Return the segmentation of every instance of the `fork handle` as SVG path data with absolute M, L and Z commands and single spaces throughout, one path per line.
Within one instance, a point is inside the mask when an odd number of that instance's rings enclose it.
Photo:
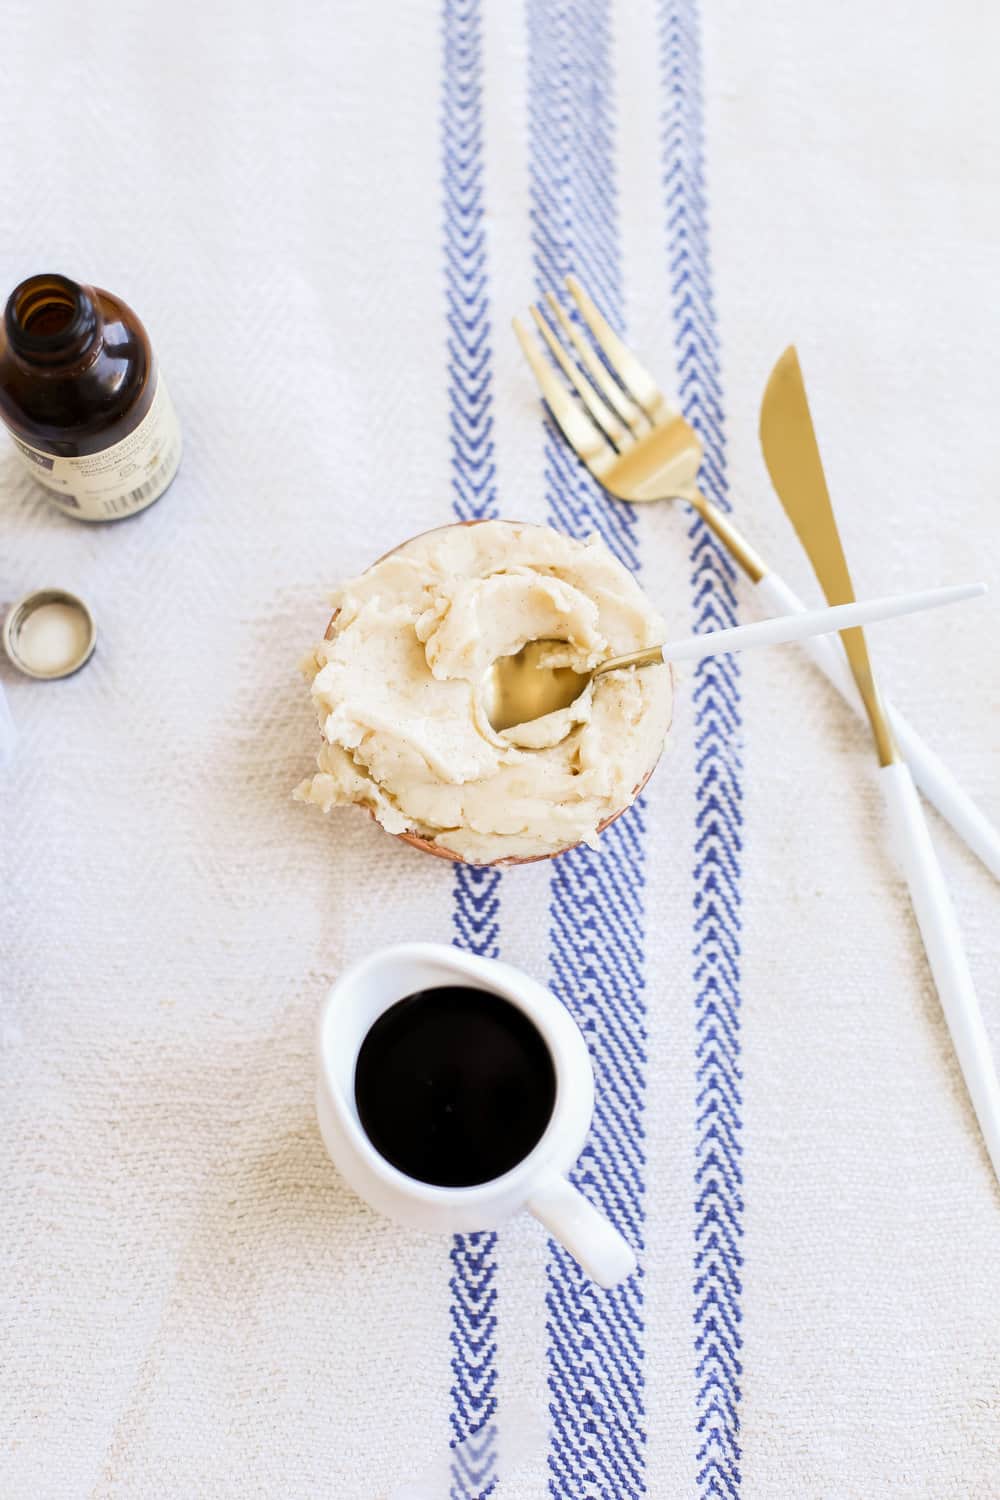
M 1000 880 L 1000 834 L 960 785 L 938 756 L 890 703 L 885 703 L 896 741 L 918 787 L 996 879 Z M 803 648 L 861 719 L 864 711 L 840 643 L 829 637 L 814 637 L 803 642 Z M 794 592 L 776 573 L 768 572 L 755 583 L 755 592 L 768 614 L 804 611 L 806 607 Z
M 768 572 L 763 560 L 742 534 L 730 521 L 725 513 L 697 489 L 680 491 L 679 497 L 691 506 L 714 534 L 755 585 L 761 582 Z
M 883 767 L 879 774 L 890 822 L 895 853 L 901 862 L 915 915 L 949 1032 L 994 1171 L 1000 1180 L 1000 1088 L 989 1038 L 979 1006 L 958 922 L 909 770 L 902 760 Z

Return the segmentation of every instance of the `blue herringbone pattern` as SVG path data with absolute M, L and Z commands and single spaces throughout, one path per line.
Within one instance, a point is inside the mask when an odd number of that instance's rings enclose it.
M 620 326 L 623 306 L 617 227 L 617 196 L 614 177 L 610 7 L 605 0 L 532 0 L 528 7 L 529 57 L 530 194 L 534 268 L 538 291 L 560 287 L 568 270 L 579 275 L 611 321 Z M 546 480 L 551 519 L 562 530 L 579 537 L 598 530 L 613 552 L 634 572 L 639 568 L 637 510 L 608 499 L 555 434 L 546 446 Z
M 477 1500 L 494 1492 L 496 1472 L 496 1356 L 497 1302 L 495 1249 L 497 1237 L 493 1231 L 454 1236 L 451 1252 L 451 1367 L 453 1376 L 451 1417 L 453 1456 L 451 1468 L 450 1500 Z
M 444 82 L 442 115 L 444 234 L 451 467 L 454 511 L 458 520 L 480 519 L 497 515 L 494 455 L 492 377 L 483 173 L 482 54 L 480 0 L 444 0 Z
M 453 508 L 458 521 L 496 515 L 492 382 L 487 259 L 483 194 L 482 27 L 480 0 L 445 0 L 443 11 L 443 76 L 442 135 L 445 281 L 450 440 Z M 496 1233 L 455 1235 L 451 1252 L 451 1421 L 454 1455 L 451 1472 L 451 1500 L 477 1500 L 495 1490 L 496 1450 Z M 454 943 L 467 951 L 491 957 L 498 956 L 499 871 L 456 866 L 453 909 Z
M 581 848 L 554 864 L 551 897 L 551 987 L 581 1025 L 591 1050 L 597 1082 L 597 1104 L 593 1128 L 574 1180 L 640 1250 L 643 1243 L 645 1012 L 643 942 L 644 818 L 641 804 L 606 831 L 599 854 Z M 577 271 L 614 323 L 622 323 L 622 296 L 616 210 L 611 23 L 607 0 L 529 0 L 529 91 L 533 252 L 538 292 L 560 285 L 566 271 Z M 554 1500 L 626 1500 L 645 1493 L 643 1377 L 643 1307 L 641 1275 L 609 1294 L 590 1286 L 571 1257 L 553 1243 L 548 1264 L 547 1308 L 551 1438 L 548 1491 Z M 545 443 L 546 487 L 551 523 L 578 537 L 597 530 L 628 568 L 639 567 L 636 511 L 607 499 L 552 430 Z
M 742 794 L 740 677 L 737 657 L 703 660 L 696 673 L 697 817 L 695 835 L 695 966 L 697 1049 L 697 1151 L 695 1185 L 695 1322 L 698 1496 L 736 1500 L 741 1493 L 740 1406 L 743 1237 L 740 977 Z M 701 482 L 709 496 L 728 509 L 718 342 L 711 287 L 704 183 L 698 18 L 695 0 L 664 0 L 661 10 L 662 68 L 665 99 L 663 149 L 671 285 L 683 408 L 706 444 Z M 697 519 L 690 529 L 695 628 L 702 631 L 736 624 L 733 564 L 711 534 Z

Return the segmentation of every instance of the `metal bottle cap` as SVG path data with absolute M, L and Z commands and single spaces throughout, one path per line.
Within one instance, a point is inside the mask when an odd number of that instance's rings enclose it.
M 95 648 L 97 633 L 94 617 L 83 599 L 66 590 L 50 588 L 31 592 L 20 599 L 10 608 L 4 621 L 2 638 L 5 652 L 14 666 L 25 675 L 42 680 L 53 680 L 71 675 L 87 664 Z M 60 606 L 57 616 L 44 619 L 37 613 L 49 606 Z M 37 628 L 44 623 L 50 626 L 46 637 Z

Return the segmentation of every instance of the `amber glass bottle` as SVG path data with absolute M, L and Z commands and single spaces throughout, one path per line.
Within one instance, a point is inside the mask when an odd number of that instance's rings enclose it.
M 161 496 L 176 474 L 181 454 L 181 439 L 175 413 L 142 323 L 125 303 L 108 292 L 54 274 L 35 276 L 21 283 L 8 298 L 0 338 L 0 417 L 11 433 L 24 464 L 64 512 L 87 522 L 120 519 L 142 510 Z

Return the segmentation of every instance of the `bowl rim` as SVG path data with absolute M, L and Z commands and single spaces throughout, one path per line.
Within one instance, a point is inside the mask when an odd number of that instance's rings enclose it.
M 533 855 L 510 855 L 487 861 L 473 861 L 417 833 L 409 831 L 390 835 L 420 852 L 455 863 L 477 868 L 511 867 L 555 859 L 582 845 L 582 840 L 545 853 Z M 539 524 L 498 517 L 480 517 L 444 523 L 415 534 L 376 558 L 363 572 L 368 571 L 412 543 L 440 531 L 495 522 L 507 525 L 522 526 Z M 662 746 L 659 754 L 635 788 L 629 801 L 597 825 L 595 832 L 599 836 L 633 806 L 659 765 L 663 752 Z M 667 661 L 671 682 L 671 711 L 664 737 L 664 747 L 673 725 L 676 678 L 673 663 Z M 324 633 L 324 640 L 333 640 L 335 623 L 340 609 L 334 611 Z M 377 823 L 375 808 L 354 803 Z

